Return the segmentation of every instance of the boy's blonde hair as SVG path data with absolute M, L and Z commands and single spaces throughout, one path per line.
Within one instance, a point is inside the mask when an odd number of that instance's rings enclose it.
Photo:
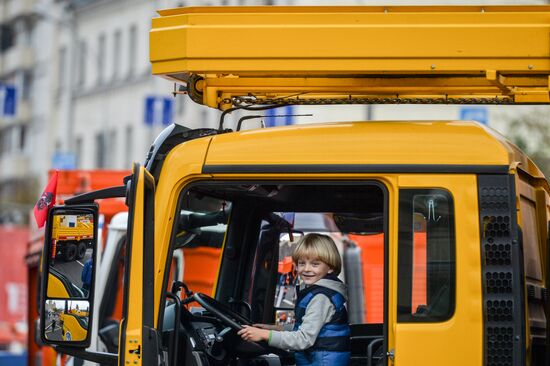
M 342 267 L 342 263 L 340 255 L 335 243 L 332 238 L 326 235 L 314 233 L 306 234 L 302 239 L 300 239 L 295 248 L 292 257 L 293 261 L 297 264 L 299 259 L 308 258 L 311 260 L 320 260 L 330 267 L 335 275 L 339 275 Z

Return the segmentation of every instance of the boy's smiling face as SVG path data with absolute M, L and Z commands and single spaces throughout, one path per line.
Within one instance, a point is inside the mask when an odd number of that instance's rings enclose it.
M 334 272 L 327 264 L 322 261 L 318 259 L 300 258 L 297 263 L 297 272 L 306 285 L 310 285 L 314 284 L 328 274 Z

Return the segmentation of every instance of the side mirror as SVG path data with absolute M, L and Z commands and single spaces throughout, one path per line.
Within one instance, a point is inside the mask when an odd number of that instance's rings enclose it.
M 96 204 L 72 206 L 55 206 L 49 212 L 45 235 L 45 242 L 42 260 L 43 271 L 42 279 L 40 336 L 44 343 L 49 344 L 87 347 L 90 346 L 93 302 L 97 246 L 98 208 Z

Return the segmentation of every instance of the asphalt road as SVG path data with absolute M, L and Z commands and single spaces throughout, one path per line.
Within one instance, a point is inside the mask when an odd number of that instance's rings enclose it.
M 46 325 L 45 336 L 48 340 L 57 341 L 63 341 L 62 334 L 62 328 L 60 324 L 59 318 L 57 315 L 53 315 L 46 320 Z M 55 329 L 52 329 L 52 326 L 55 321 Z
M 89 248 L 86 252 L 85 257 L 81 260 L 77 260 L 70 262 L 66 262 L 59 258 L 56 259 L 53 267 L 64 275 L 74 284 L 78 287 L 82 289 L 82 284 L 81 275 L 84 267 L 84 263 L 89 260 L 92 256 L 93 249 Z

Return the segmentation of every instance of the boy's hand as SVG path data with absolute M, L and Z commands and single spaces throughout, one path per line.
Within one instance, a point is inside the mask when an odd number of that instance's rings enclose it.
M 255 327 L 244 325 L 242 330 L 238 331 L 238 335 L 240 335 L 243 340 L 253 342 L 263 341 L 267 341 L 269 337 L 269 332 L 271 331 L 264 329 L 262 329 Z

